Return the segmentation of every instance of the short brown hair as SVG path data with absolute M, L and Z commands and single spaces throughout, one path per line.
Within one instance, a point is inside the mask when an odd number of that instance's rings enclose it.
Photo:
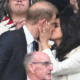
M 53 13 L 56 14 L 58 13 L 58 11 L 56 7 L 52 4 L 50 2 L 44 1 L 38 1 L 41 2 L 46 2 L 48 6 L 48 9 L 43 8 L 29 9 L 28 8 L 27 15 L 27 20 L 31 22 L 33 23 L 31 24 L 35 24 L 41 19 L 47 19 L 49 21 L 52 19 Z

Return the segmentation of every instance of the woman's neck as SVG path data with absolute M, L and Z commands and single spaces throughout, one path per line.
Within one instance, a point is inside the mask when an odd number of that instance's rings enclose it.
M 61 42 L 61 40 L 54 40 L 56 44 L 57 48 L 60 44 Z

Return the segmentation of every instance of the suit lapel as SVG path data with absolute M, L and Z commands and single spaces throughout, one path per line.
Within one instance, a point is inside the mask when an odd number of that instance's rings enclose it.
M 27 53 L 27 44 L 24 32 L 23 28 L 22 26 L 19 30 L 21 39 L 22 48 L 24 53 Z

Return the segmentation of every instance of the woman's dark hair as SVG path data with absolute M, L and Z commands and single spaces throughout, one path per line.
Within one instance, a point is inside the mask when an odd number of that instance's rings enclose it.
M 59 17 L 60 21 L 60 25 L 61 29 L 63 35 L 62 40 L 59 46 L 60 47 L 55 48 L 57 49 L 57 53 L 56 56 L 59 60 L 60 61 L 64 60 L 65 58 L 66 53 L 67 54 L 72 50 L 80 45 L 80 31 L 78 26 L 77 23 L 70 19 L 65 17 Z

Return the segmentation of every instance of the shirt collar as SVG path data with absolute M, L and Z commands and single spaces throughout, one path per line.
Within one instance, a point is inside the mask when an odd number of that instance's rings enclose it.
M 33 36 L 32 35 L 29 31 L 25 25 L 23 25 L 23 29 L 26 37 L 27 45 L 31 44 L 34 40 Z
M 28 77 L 27 75 L 27 80 L 32 80 Z

